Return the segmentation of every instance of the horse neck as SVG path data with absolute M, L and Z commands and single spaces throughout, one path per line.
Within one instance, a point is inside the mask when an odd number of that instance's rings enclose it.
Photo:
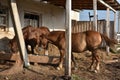
M 57 39 L 58 38 L 53 35 L 48 35 L 47 38 L 49 41 L 49 42 L 54 43 Z
M 58 39 L 60 35 L 59 33 L 55 33 L 55 35 L 53 31 L 52 33 L 50 33 L 47 37 L 47 38 L 50 42 L 55 43 Z

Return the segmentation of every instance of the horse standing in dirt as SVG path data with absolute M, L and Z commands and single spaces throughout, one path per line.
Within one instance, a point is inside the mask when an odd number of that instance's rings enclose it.
M 96 52 L 97 50 L 100 46 L 103 40 L 105 40 L 105 41 L 108 46 L 112 46 L 117 43 L 116 40 L 109 39 L 107 36 L 95 31 L 84 31 L 86 32 L 72 33 L 72 52 L 74 52 L 78 53 L 82 52 L 86 50 L 88 50 L 92 52 L 92 62 L 90 66 L 90 69 L 93 70 L 93 65 L 95 62 L 96 61 L 95 71 L 99 71 L 99 65 L 100 63 L 98 53 Z M 50 34 L 46 36 L 42 35 L 41 38 L 42 36 L 41 43 L 41 47 L 48 49 L 47 48 L 48 43 L 51 43 L 57 46 L 60 52 L 60 61 L 58 66 L 57 69 L 62 69 L 64 58 L 66 46 L 65 36 L 65 32 L 63 31 L 54 31 L 50 32 Z M 75 60 L 73 56 L 73 53 L 71 57 L 72 58 L 72 62 L 73 60 L 75 67 L 76 65 L 76 64 Z
M 32 46 L 31 47 L 31 51 L 33 55 L 34 53 L 34 48 L 37 46 L 35 45 L 39 46 L 40 40 L 40 36 L 43 35 L 48 35 L 50 32 L 48 28 L 43 26 L 41 27 L 37 27 L 27 26 L 22 29 L 23 35 L 24 38 L 27 51 L 30 51 L 28 49 L 28 45 Z M 16 40 L 17 36 L 15 34 L 15 36 L 11 41 L 10 39 L 9 45 L 10 43 L 10 47 L 13 53 L 14 51 L 14 53 L 17 52 L 19 50 L 18 47 L 17 41 Z
M 34 48 L 37 47 L 38 48 L 40 43 L 41 37 L 39 36 L 44 35 L 48 35 L 50 32 L 48 28 L 43 26 L 39 27 L 38 27 L 31 31 L 29 31 L 29 32 L 26 39 L 25 38 L 25 43 L 30 44 L 32 49 L 32 53 L 34 53 Z

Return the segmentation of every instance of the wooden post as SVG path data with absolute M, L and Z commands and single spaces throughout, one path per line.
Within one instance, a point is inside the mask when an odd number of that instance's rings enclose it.
M 109 31 L 110 23 L 109 16 L 110 18 L 109 14 L 110 16 L 110 11 L 109 10 L 111 9 L 107 8 L 106 21 L 106 33 L 109 38 Z M 106 46 L 106 50 L 108 54 L 110 51 L 108 46 Z
M 28 57 L 27 52 L 25 46 L 25 45 L 23 37 L 23 33 L 22 32 L 20 20 L 17 7 L 16 0 L 7 0 L 9 1 L 10 11 L 12 16 L 13 24 L 15 32 L 16 35 L 18 39 L 18 43 L 20 51 L 20 55 L 22 59 L 24 62 L 25 67 L 26 67 L 30 65 L 28 61 Z
M 107 8 L 106 21 L 106 33 L 109 38 L 109 32 L 110 20 L 109 21 L 110 14 L 110 10 L 111 9 Z
M 120 31 L 120 11 L 118 11 L 118 34 Z
M 103 4 L 103 5 L 107 7 L 107 17 L 106 21 L 107 19 L 106 26 L 106 33 L 109 38 L 109 28 L 110 24 L 109 23 L 109 9 L 113 10 L 112 11 L 116 13 L 116 10 L 114 9 L 102 0 L 98 0 L 99 2 Z M 106 50 L 108 54 L 110 51 L 109 52 L 109 48 L 110 47 L 106 46 Z M 115 25 L 114 24 L 114 26 L 115 26 Z
M 93 9 L 94 13 L 93 24 L 94 30 L 97 31 L 97 0 L 93 0 Z
M 116 28 L 116 12 L 114 12 L 114 32 L 113 36 L 116 40 L 116 34 L 115 36 Z
M 71 77 L 71 0 L 66 0 L 66 24 L 65 22 L 66 26 L 66 52 L 65 57 L 66 55 L 65 62 L 65 76 Z

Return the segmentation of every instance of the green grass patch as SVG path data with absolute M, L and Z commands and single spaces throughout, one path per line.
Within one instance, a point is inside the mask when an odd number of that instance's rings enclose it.
M 87 80 L 85 79 L 80 77 L 80 76 L 73 74 L 72 75 L 72 79 L 70 80 Z

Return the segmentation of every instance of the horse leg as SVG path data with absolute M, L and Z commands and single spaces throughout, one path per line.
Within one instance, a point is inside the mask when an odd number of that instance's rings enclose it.
M 27 53 L 29 53 L 28 46 L 27 42 L 26 44 L 25 42 L 25 48 L 26 46 Z
M 44 55 L 48 55 L 49 53 L 48 54 L 48 49 L 49 45 L 48 47 L 49 42 L 45 47 L 46 47 L 44 50 Z
M 72 61 L 74 64 L 75 69 L 77 69 L 77 65 L 75 61 L 75 58 L 72 52 L 71 55 Z
M 62 69 L 63 65 L 64 58 L 65 50 L 60 50 L 60 61 L 58 66 L 57 69 L 58 70 Z
M 35 50 L 34 53 L 36 55 L 40 54 L 39 53 L 39 46 L 37 45 L 35 45 L 34 50 Z
M 92 53 L 92 62 L 91 67 L 90 67 L 93 72 L 93 65 L 96 60 L 95 72 L 97 73 L 99 70 L 99 63 L 100 65 L 99 61 L 99 57 L 97 51 L 98 50 L 94 50 Z
M 31 51 L 33 55 L 34 53 L 34 47 L 35 46 L 31 45 Z
M 95 69 L 96 74 L 100 69 L 100 63 L 98 53 L 96 51 L 95 56 L 96 64 Z
M 93 71 L 94 69 L 93 64 L 94 66 L 95 60 L 94 53 L 92 51 L 92 62 L 90 66 L 90 71 Z

